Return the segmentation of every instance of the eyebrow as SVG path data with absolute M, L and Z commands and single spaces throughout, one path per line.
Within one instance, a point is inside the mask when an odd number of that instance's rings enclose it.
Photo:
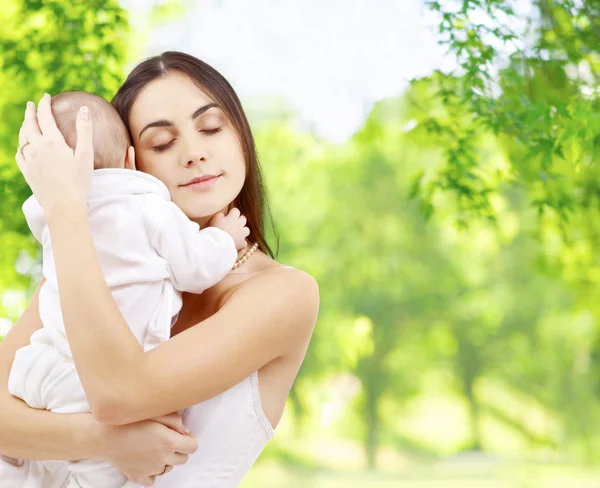
M 170 127 L 175 126 L 173 122 L 165 119 L 161 119 L 150 123 L 145 126 L 140 132 L 137 139 L 140 139 L 143 132 L 150 128 L 155 127 Z M 192 114 L 191 119 L 193 120 L 195 119 L 211 108 L 219 106 L 215 103 L 210 103 L 199 108 Z

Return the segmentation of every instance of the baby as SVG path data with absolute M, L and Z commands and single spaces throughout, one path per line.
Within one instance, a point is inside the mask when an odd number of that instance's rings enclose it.
M 237 257 L 237 249 L 245 246 L 245 228 L 238 216 L 227 216 L 220 222 L 220 228 L 210 227 L 200 230 L 170 199 L 169 191 L 161 181 L 143 172 L 134 171 L 133 161 L 126 157 L 130 142 L 126 128 L 114 108 L 102 98 L 83 92 L 66 92 L 52 98 L 52 110 L 58 127 L 70 147 L 74 148 L 76 143 L 75 120 L 80 106 L 87 105 L 93 122 L 94 170 L 87 205 L 89 222 L 100 264 L 115 301 L 131 330 L 146 352 L 169 339 L 170 329 L 182 305 L 181 292 L 200 293 L 220 281 L 232 268 Z M 39 298 L 39 312 L 43 326 L 31 336 L 30 344 L 17 351 L 9 379 L 9 392 L 32 407 L 60 413 L 76 413 L 91 412 L 76 370 L 63 324 L 52 245 L 42 209 L 33 196 L 23 204 L 23 211 L 33 235 L 43 245 L 43 274 L 46 281 L 41 288 Z M 0 462 L 0 488 L 40 487 L 52 477 L 52 486 L 75 488 L 132 486 L 121 473 L 107 463 L 88 461 L 73 463 L 57 461 L 30 461 L 19 467 L 6 459 Z

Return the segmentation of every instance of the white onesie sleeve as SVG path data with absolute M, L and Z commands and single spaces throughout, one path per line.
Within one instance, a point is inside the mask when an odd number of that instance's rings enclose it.
M 36 198 L 32 195 L 23 203 L 22 208 L 27 223 L 32 233 L 38 242 L 42 243 L 42 238 L 43 230 L 46 225 L 46 222 L 44 212 L 42 208 L 39 204 Z
M 216 284 L 232 269 L 237 257 L 237 251 L 233 238 L 227 233 L 215 227 L 210 227 L 200 230 L 199 225 L 191 221 L 173 202 L 162 200 L 153 199 L 152 204 L 145 206 L 146 222 L 152 227 L 149 231 L 152 246 L 160 256 L 166 260 L 174 287 L 178 290 L 193 293 L 200 293 Z

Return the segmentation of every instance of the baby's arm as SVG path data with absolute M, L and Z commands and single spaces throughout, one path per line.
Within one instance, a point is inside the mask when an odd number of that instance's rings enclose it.
M 187 216 L 172 202 L 160 201 L 144 207 L 147 212 L 147 223 L 152 227 L 149 231 L 152 238 L 151 243 L 158 254 L 167 261 L 175 289 L 192 293 L 199 293 L 219 282 L 232 268 L 237 257 L 237 251 L 234 239 L 226 232 L 213 226 L 200 230 L 199 225 L 189 220 Z

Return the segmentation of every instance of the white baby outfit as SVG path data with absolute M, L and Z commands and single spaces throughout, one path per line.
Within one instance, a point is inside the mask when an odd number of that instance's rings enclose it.
M 192 454 L 184 465 L 177 466 L 168 474 L 157 477 L 153 488 L 237 488 L 274 433 L 273 429 L 262 408 L 259 386 L 259 374 L 255 372 L 235 386 L 212 398 L 186 409 L 183 416 L 184 423 L 194 435 L 198 442 L 198 450 Z M 29 487 L 18 482 L 30 474 L 33 480 L 41 467 L 40 463 L 27 463 L 20 467 L 8 465 L 2 474 L 6 479 L 15 481 L 0 482 L 0 486 Z M 68 482 L 64 477 L 46 475 L 40 488 L 67 488 Z M 142 488 L 142 485 L 126 484 L 127 487 Z
M 231 269 L 238 255 L 232 237 L 222 230 L 211 227 L 201 230 L 172 202 L 167 187 L 159 180 L 142 172 L 120 169 L 102 169 L 94 171 L 87 203 L 88 218 L 99 262 L 113 297 L 129 327 L 146 352 L 169 339 L 171 326 L 182 305 L 181 292 L 200 293 L 220 281 Z M 90 408 L 75 368 L 62 319 L 54 258 L 49 233 L 42 209 L 32 196 L 22 207 L 32 233 L 43 246 L 43 274 L 46 280 L 40 291 L 39 311 L 43 326 L 31 336 L 30 344 L 18 350 L 9 377 L 9 391 L 34 408 L 50 410 L 57 413 L 89 413 Z M 43 477 L 50 477 L 57 486 L 72 488 L 113 488 L 131 486 L 119 472 L 107 463 L 89 461 L 73 463 L 53 461 L 28 461 L 28 466 L 17 468 L 23 479 L 15 480 L 15 468 L 0 460 L 0 488 L 42 488 Z

